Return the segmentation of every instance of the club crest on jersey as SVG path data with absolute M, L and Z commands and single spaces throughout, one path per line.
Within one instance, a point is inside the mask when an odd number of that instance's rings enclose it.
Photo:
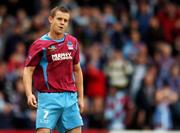
M 69 50 L 73 50 L 73 45 L 71 41 L 68 41 L 67 44 Z
M 56 47 L 53 45 L 49 46 L 48 49 L 50 51 L 52 51 L 56 50 Z

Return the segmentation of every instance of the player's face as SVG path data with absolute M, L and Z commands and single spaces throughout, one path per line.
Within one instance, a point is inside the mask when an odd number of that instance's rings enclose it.
M 56 34 L 60 34 L 64 33 L 68 25 L 69 20 L 70 16 L 70 14 L 69 13 L 65 13 L 60 11 L 57 11 L 54 17 L 49 16 L 51 17 L 49 17 L 49 21 L 51 25 L 50 30 L 54 32 Z

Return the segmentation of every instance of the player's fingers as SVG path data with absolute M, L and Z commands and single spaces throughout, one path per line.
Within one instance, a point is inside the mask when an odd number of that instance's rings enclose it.
M 33 107 L 37 108 L 37 102 L 35 97 L 34 96 L 32 100 L 33 106 Z
M 33 102 L 28 106 L 32 109 L 36 109 L 37 107 L 37 105 L 33 104 Z
M 34 105 L 37 105 L 37 102 L 35 97 L 33 97 L 32 101 Z
M 34 109 L 38 106 L 35 104 L 34 105 L 34 100 L 32 99 L 31 98 L 28 102 L 29 107 L 33 109 Z

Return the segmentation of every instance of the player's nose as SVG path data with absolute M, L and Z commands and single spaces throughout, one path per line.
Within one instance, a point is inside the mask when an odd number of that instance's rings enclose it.
M 60 23 L 62 25 L 64 25 L 65 21 L 63 20 L 61 20 Z

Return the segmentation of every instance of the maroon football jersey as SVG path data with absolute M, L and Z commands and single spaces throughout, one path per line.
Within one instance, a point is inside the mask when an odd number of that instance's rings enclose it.
M 46 34 L 37 40 L 31 45 L 28 56 L 25 63 L 25 66 L 36 66 L 35 70 L 33 74 L 33 79 L 34 87 L 40 92 L 54 92 L 73 91 L 73 92 L 77 91 L 77 89 L 75 85 L 75 82 L 73 70 L 73 65 L 78 64 L 79 62 L 79 46 L 78 42 L 76 38 L 68 34 L 64 34 L 64 38 L 57 40 L 53 40 L 47 36 L 49 35 L 47 34 Z

